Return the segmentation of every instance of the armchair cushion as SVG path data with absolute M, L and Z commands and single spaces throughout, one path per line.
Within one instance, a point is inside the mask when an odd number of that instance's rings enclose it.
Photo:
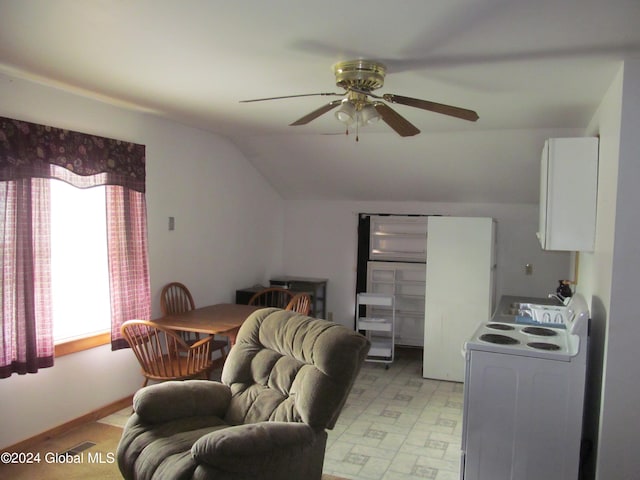
M 205 463 L 224 470 L 246 473 L 259 473 L 263 471 L 270 465 L 276 464 L 287 458 L 300 453 L 313 444 L 316 439 L 316 433 L 307 425 L 301 423 L 279 422 L 261 422 L 256 424 L 240 425 L 215 431 L 204 436 L 195 442 L 191 450 L 194 459 L 200 463 Z
M 186 417 L 213 416 L 223 417 L 228 408 L 231 397 L 231 391 L 229 387 L 220 383 L 203 380 L 194 380 L 189 382 L 177 381 L 169 381 L 141 389 L 134 395 L 133 404 L 134 411 L 139 415 L 142 420 L 150 424 L 163 423 Z

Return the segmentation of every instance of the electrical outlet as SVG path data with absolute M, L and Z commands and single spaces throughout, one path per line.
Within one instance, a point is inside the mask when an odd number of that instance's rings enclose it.
M 528 275 L 532 275 L 533 273 L 533 265 L 529 263 L 528 262 L 525 266 L 525 274 Z
M 168 223 L 168 227 L 169 231 L 171 231 L 175 230 L 175 217 L 170 216 L 169 219 Z

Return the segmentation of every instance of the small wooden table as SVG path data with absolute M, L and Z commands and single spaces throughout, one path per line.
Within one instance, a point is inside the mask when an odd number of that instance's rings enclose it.
M 168 315 L 152 321 L 161 326 L 175 330 L 184 331 L 195 332 L 213 335 L 219 334 L 229 337 L 232 345 L 234 344 L 237 331 L 242 324 L 250 314 L 264 307 L 235 304 L 218 304 L 199 308 L 186 312 L 173 315 Z

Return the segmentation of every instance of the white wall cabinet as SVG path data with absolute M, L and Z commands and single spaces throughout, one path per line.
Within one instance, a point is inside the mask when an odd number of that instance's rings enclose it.
M 540 199 L 540 208 L 539 229 L 537 235 L 543 250 L 574 251 L 593 251 L 595 239 L 598 163 L 598 139 L 594 137 L 580 137 L 578 138 L 562 138 L 548 139 L 545 143 L 541 158 Z
M 428 217 L 425 312 L 423 367 L 423 377 L 460 382 L 464 381 L 465 359 L 461 352 L 465 341 L 469 339 L 480 323 L 488 321 L 491 317 L 495 301 L 494 283 L 495 267 L 495 223 L 492 218 L 474 217 Z

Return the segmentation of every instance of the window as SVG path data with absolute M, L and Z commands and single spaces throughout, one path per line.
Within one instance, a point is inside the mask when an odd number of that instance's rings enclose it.
M 121 325 L 130 318 L 150 318 L 150 296 L 147 248 L 145 187 L 145 146 L 128 142 L 0 117 L 0 260 L 2 271 L 0 278 L 0 379 L 15 374 L 36 373 L 39 368 L 52 367 L 59 348 L 65 353 L 110 342 L 114 351 L 128 346 L 120 331 Z M 77 187 L 105 186 L 97 190 L 75 190 L 52 179 L 64 181 Z M 70 211 L 81 220 L 73 226 L 67 223 Z M 96 234 L 96 238 L 81 236 L 81 232 Z M 92 206 L 91 196 L 101 205 Z M 79 340 L 65 341 L 71 337 L 83 337 Z M 93 334 L 106 328 L 107 332 L 97 335 Z
M 78 188 L 59 180 L 51 180 L 51 282 L 52 316 L 54 344 L 109 331 L 111 326 L 106 221 L 106 210 L 105 187 L 101 186 L 84 189 Z

